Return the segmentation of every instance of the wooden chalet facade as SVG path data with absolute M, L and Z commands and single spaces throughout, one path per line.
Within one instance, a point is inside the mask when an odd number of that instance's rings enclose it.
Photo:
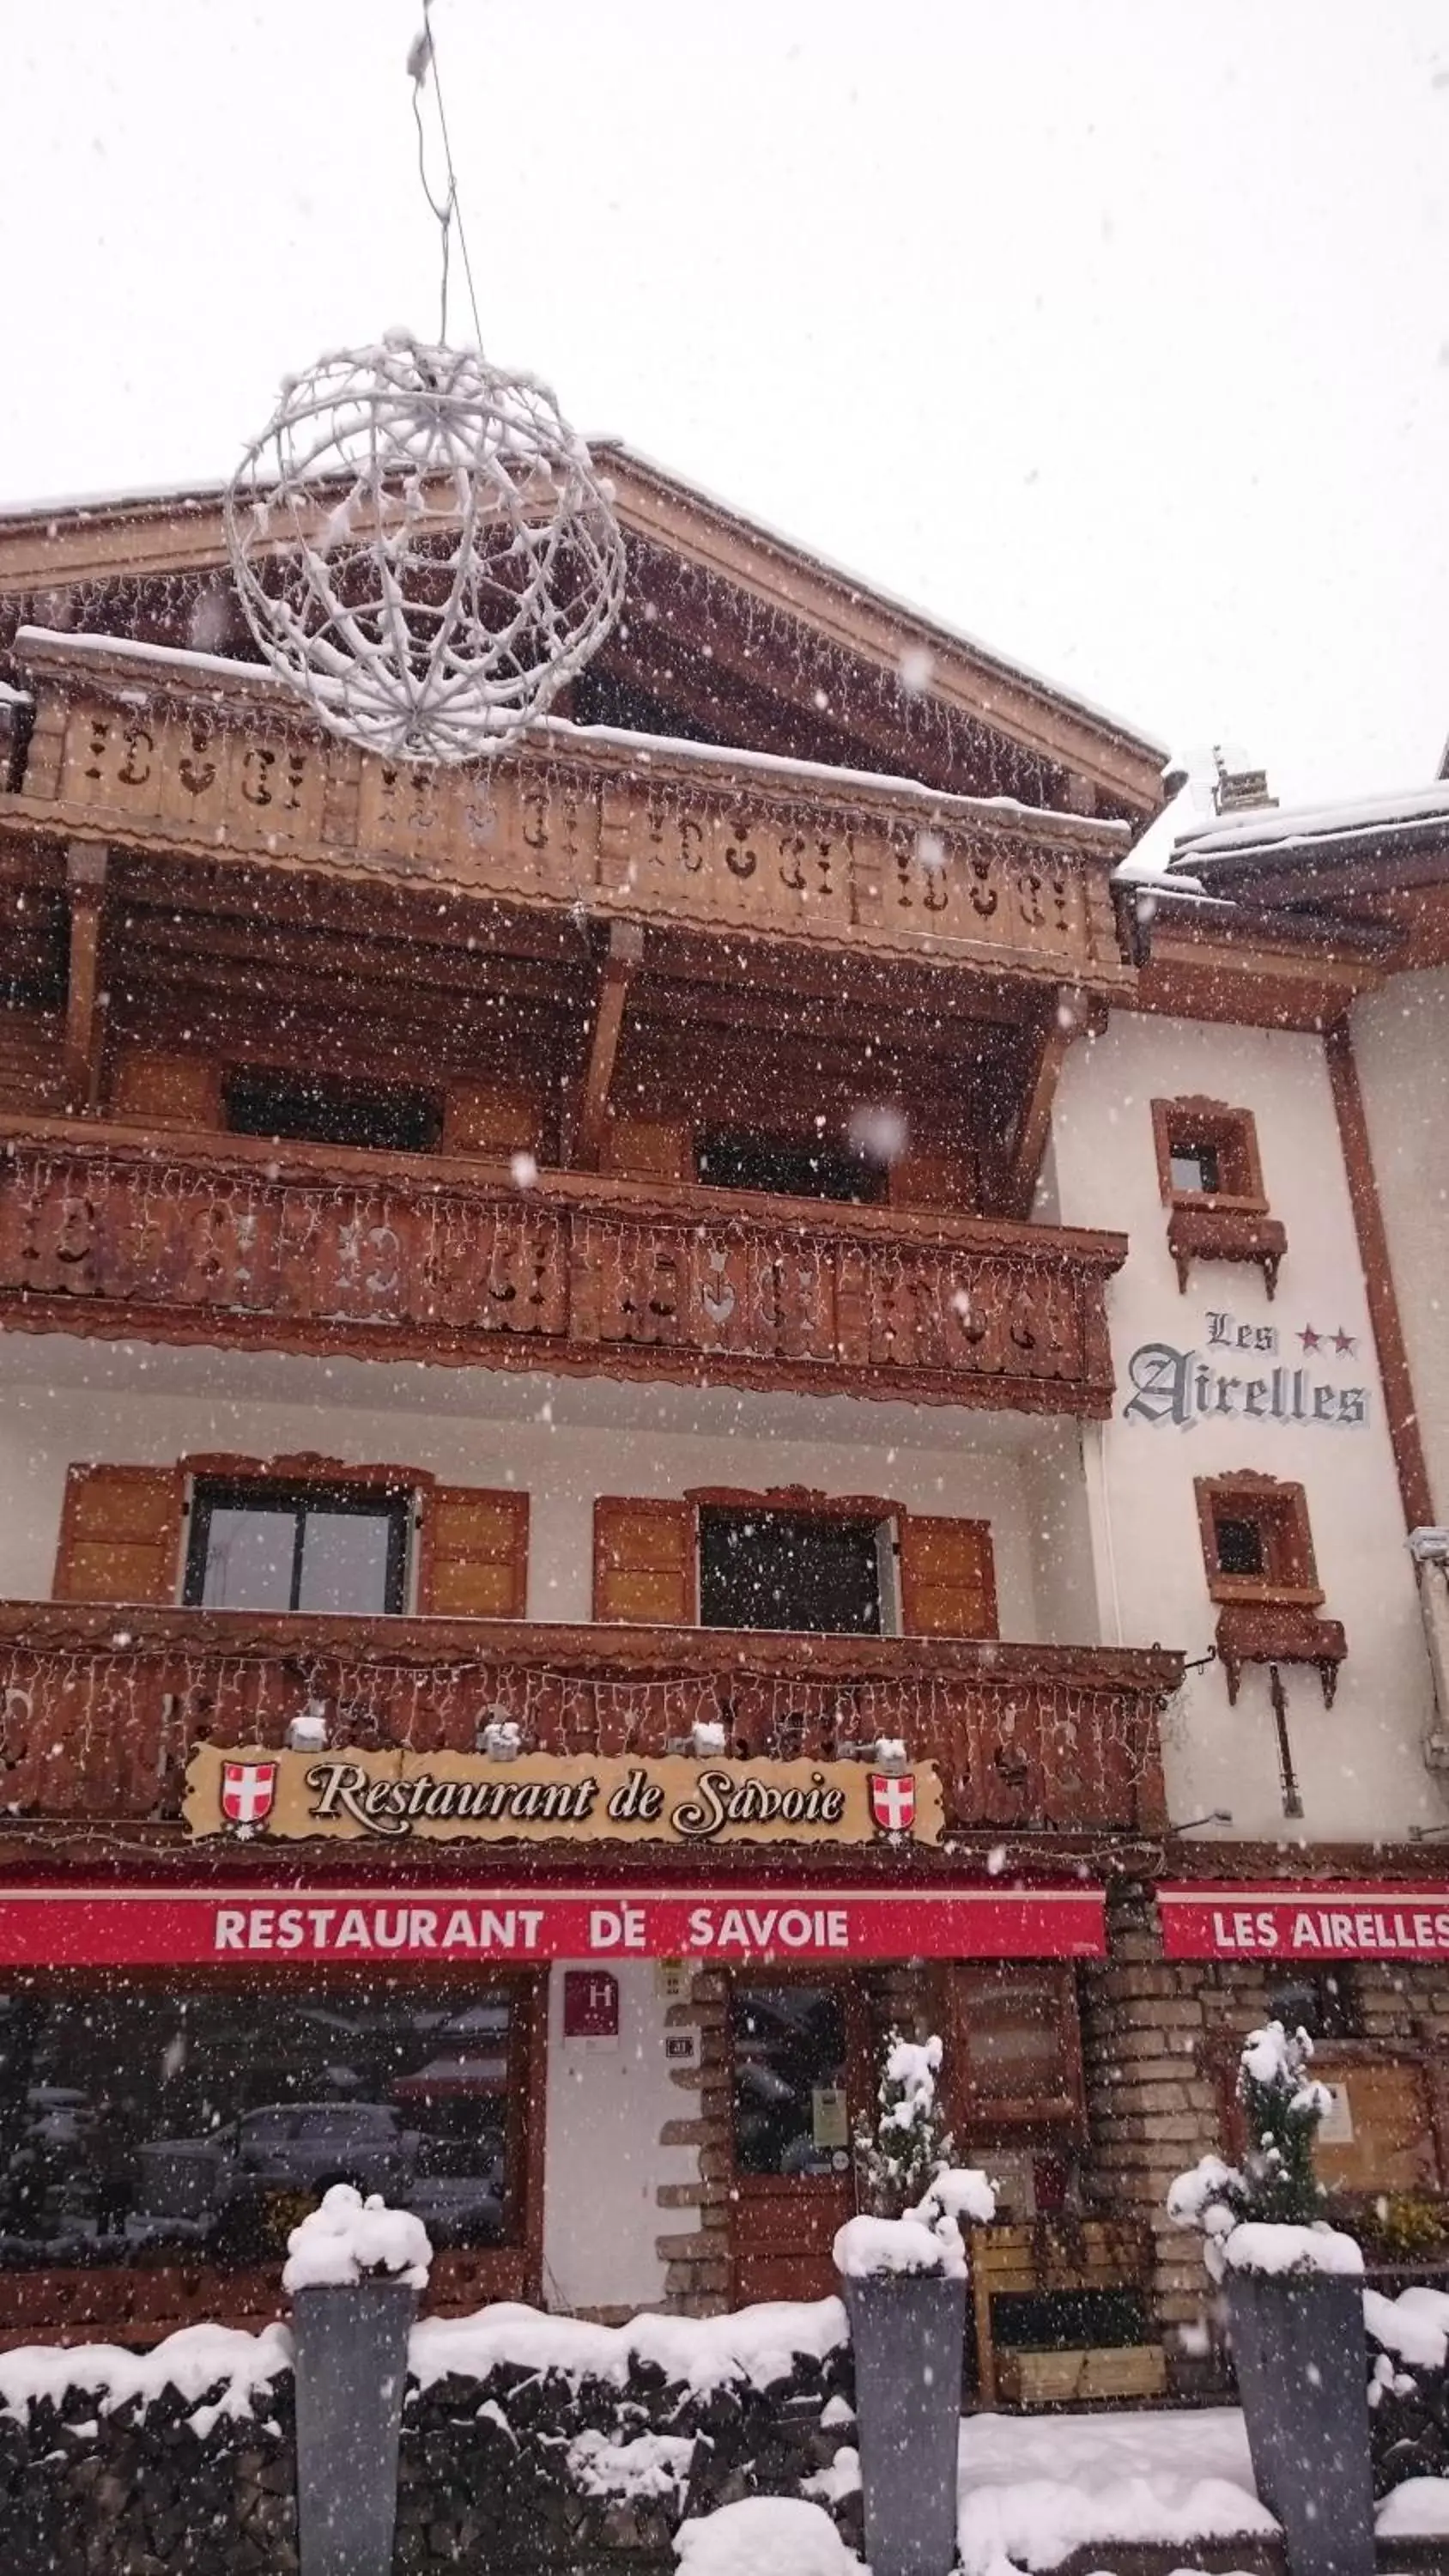
M 524 2297 L 600 2314 L 820 2292 L 853 2188 L 849 2137 L 892 2022 L 943 2029 L 957 2137 L 1002 2172 L 1009 2217 L 974 2365 L 989 2397 L 1011 2337 L 1116 2353 L 1124 2387 L 1160 2388 L 1197 2294 L 1156 2221 L 1163 2166 L 1219 2131 L 1225 2038 L 1272 1995 L 1222 1949 L 1171 1950 L 1195 1887 L 1343 1883 L 1438 1922 L 1410 1699 L 1429 1687 L 1410 1574 L 1379 1579 L 1396 1703 L 1379 1857 L 1331 1805 L 1340 1725 L 1379 1650 L 1334 1570 L 1357 1542 L 1262 1467 L 1270 1420 L 1295 1471 L 1312 1422 L 1365 1426 L 1368 1511 L 1405 1445 L 1386 1258 L 1358 1365 L 1318 1384 L 1284 1366 L 1214 1378 L 1216 1416 L 1252 1428 L 1240 1456 L 1207 1427 L 1196 1481 L 1155 1426 L 1173 1362 L 1199 1419 L 1214 1345 L 1270 1353 L 1309 1254 L 1284 1176 L 1315 1154 L 1320 1031 L 1388 972 L 1380 934 L 1352 924 L 1144 927 L 1116 874 L 1160 804 L 1160 754 L 1122 727 L 847 582 L 619 452 L 609 457 L 631 564 L 622 628 L 527 750 L 466 773 L 393 768 L 319 733 L 255 659 L 227 580 L 217 501 L 205 494 L 0 518 L 0 1391 L 14 1522 L 0 1572 L 0 1965 L 6 1970 L 0 2333 L 145 2341 L 194 2316 L 271 2313 L 284 2228 L 337 2172 L 409 2197 L 437 2238 L 436 2303 Z M 1405 1935 L 1420 2022 L 1385 2054 L 1376 1980 L 1395 1942 L 1362 1938 L 1359 2099 L 1424 2132 L 1401 2146 L 1405 2189 L 1449 2182 L 1425 2031 L 1449 2006 L 1445 1934 Z M 1194 1065 L 1246 1029 L 1258 1111 L 1176 1076 L 1176 1029 Z M 1265 1687 L 1311 1665 L 1344 1690 L 1315 1752 Z M 1326 1808 L 1287 1857 L 1272 1848 L 1279 1758 Z M 1191 1840 L 1221 1762 L 1247 1764 L 1249 1819 Z M 1126 1529 L 1140 1511 L 1190 1551 L 1190 1595 Z M 1163 1300 L 1211 1295 L 1200 1352 Z M 1333 1140 L 1333 1225 L 1364 1220 Z M 1219 1672 L 1184 1683 L 1214 1615 Z

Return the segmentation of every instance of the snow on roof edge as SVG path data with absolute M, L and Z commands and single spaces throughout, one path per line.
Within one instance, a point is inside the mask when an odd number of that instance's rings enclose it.
M 1264 806 L 1229 821 L 1215 820 L 1181 836 L 1167 865 L 1175 871 L 1180 861 L 1194 867 L 1217 860 L 1245 860 L 1261 853 L 1267 862 L 1280 857 L 1286 849 L 1444 821 L 1449 827 L 1449 783 L 1440 781 L 1421 788 L 1315 806 L 1285 809 Z
M 718 761 L 818 784 L 870 789 L 922 799 L 942 814 L 1008 814 L 1063 823 L 1105 840 L 1118 841 L 1130 835 L 1130 824 L 1025 803 L 1009 796 L 977 797 L 957 791 L 932 789 L 927 783 L 894 774 L 853 770 L 729 744 L 708 744 L 681 737 L 643 734 L 604 725 L 576 725 L 567 719 L 545 716 L 523 740 L 550 739 L 615 746 L 650 757 L 655 754 Z M 23 661 L 25 647 L 57 648 L 99 658 L 114 654 L 163 669 L 246 681 L 278 694 L 285 705 L 285 683 L 279 683 L 269 665 L 120 637 L 22 625 L 15 634 L 14 653 Z

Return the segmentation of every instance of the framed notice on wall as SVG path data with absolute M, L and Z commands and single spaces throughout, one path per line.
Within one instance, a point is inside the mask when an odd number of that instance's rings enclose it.
M 812 2091 L 812 2142 L 817 2149 L 846 2149 L 849 2144 L 849 2118 L 845 2088 L 835 2085 L 815 2086 Z

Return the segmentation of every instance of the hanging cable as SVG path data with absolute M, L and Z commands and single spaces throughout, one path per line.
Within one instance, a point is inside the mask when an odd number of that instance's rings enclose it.
M 431 19 L 431 0 L 423 0 L 423 26 L 409 50 L 406 67 L 413 84 L 412 106 L 418 139 L 419 177 L 427 203 L 439 227 L 441 259 L 440 304 L 440 343 L 447 346 L 452 227 L 455 221 L 474 328 L 475 346 L 481 348 L 481 325 L 471 262 L 462 215 L 445 107 L 436 41 Z M 426 136 L 422 112 L 422 95 L 431 71 L 447 180 L 446 191 L 440 200 L 428 176 Z

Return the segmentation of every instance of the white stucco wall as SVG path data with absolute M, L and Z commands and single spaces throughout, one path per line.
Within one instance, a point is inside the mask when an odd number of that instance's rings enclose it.
M 798 1484 L 836 1495 L 884 1495 L 918 1511 L 987 1518 L 992 1523 L 1003 1635 L 1013 1639 L 1094 1642 L 1096 1613 L 1075 1426 L 982 1412 L 566 1379 L 517 1378 L 501 1373 L 162 1348 L 128 1349 L 49 1336 L 0 1336 L 0 1598 L 45 1597 L 50 1592 L 67 1465 L 82 1460 L 160 1464 L 197 1451 L 265 1457 L 310 1450 L 353 1463 L 392 1461 L 464 1483 L 519 1486 L 530 1494 L 529 1617 L 580 1622 L 591 1618 L 593 1501 L 598 1494 L 672 1496 L 709 1484 L 753 1490 Z
M 1353 1040 L 1423 1443 L 1438 1517 L 1449 1515 L 1449 974 L 1442 970 L 1395 976 L 1383 991 L 1358 1004 L 1353 1015 Z
M 1325 1711 L 1313 1668 L 1285 1667 L 1292 1741 L 1306 1812 L 1300 1824 L 1284 1820 L 1266 1671 L 1250 1667 L 1233 1710 L 1220 1666 L 1190 1676 L 1165 1728 L 1169 1810 L 1178 1821 L 1226 1808 L 1236 1837 L 1364 1840 L 1446 1820 L 1445 1799 L 1420 1762 L 1419 1741 L 1431 1707 L 1429 1676 L 1326 1066 L 1317 1038 L 1118 1014 L 1104 1036 L 1071 1052 L 1055 1118 L 1053 1170 L 1062 1221 L 1126 1229 L 1132 1250 L 1108 1297 L 1119 1392 L 1113 1419 L 1085 1436 L 1102 1636 L 1140 1645 L 1156 1640 L 1200 1656 L 1211 1645 L 1217 1613 L 1207 1594 L 1193 1487 L 1194 1477 L 1252 1468 L 1305 1486 L 1326 1615 L 1342 1620 L 1350 1646 L 1333 1711 Z M 1151 1124 L 1152 1098 L 1202 1094 L 1254 1112 L 1271 1211 L 1285 1223 L 1289 1244 L 1274 1304 L 1254 1265 L 1196 1264 L 1184 1296 L 1168 1253 Z M 1367 1386 L 1369 1419 L 1362 1429 L 1243 1419 L 1241 1389 L 1233 1413 L 1180 1426 L 1128 1418 L 1133 1353 L 1153 1342 L 1197 1354 L 1244 1378 L 1300 1366 L 1331 1387 Z M 1213 1312 L 1277 1332 L 1279 1352 L 1243 1358 L 1209 1346 Z M 1300 1336 L 1305 1328 L 1352 1337 L 1354 1353 L 1304 1352 Z
M 696 2115 L 698 2094 L 672 2084 L 665 2052 L 665 2013 L 656 1962 L 612 1962 L 609 1971 L 619 1982 L 619 2042 L 563 2038 L 564 1964 L 550 1973 L 544 2200 L 544 2296 L 550 2308 L 569 2309 L 656 2305 L 663 2295 L 665 2267 L 655 2250 L 660 2235 L 692 2233 L 698 2214 L 691 2209 L 660 2210 L 655 2187 L 697 2180 L 698 2150 L 658 2144 L 666 2122 Z

